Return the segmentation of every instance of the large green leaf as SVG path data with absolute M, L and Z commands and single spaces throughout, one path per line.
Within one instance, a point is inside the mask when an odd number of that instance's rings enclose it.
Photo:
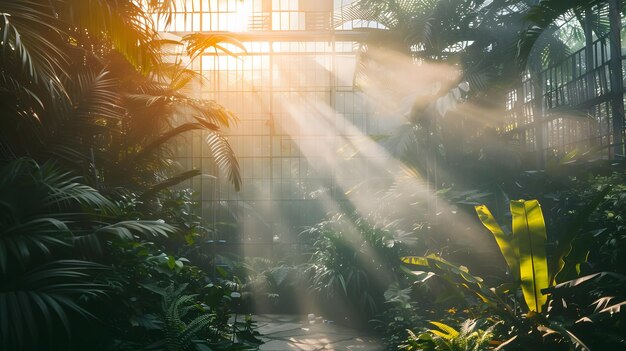
M 141 220 L 129 220 L 108 225 L 98 229 L 95 232 L 96 235 L 107 234 L 111 234 L 123 239 L 133 240 L 135 234 L 141 235 L 147 237 L 154 237 L 161 236 L 166 237 L 176 231 L 176 228 L 159 220 L 155 221 Z
M 4 274 L 9 271 L 7 257 L 23 268 L 27 266 L 33 256 L 37 257 L 37 254 L 47 257 L 51 255 L 51 249 L 60 246 L 71 246 L 73 235 L 65 223 L 54 218 L 39 218 L 3 228 L 0 232 L 0 272 Z
M 428 331 L 434 334 L 447 340 L 452 340 L 459 336 L 460 334 L 458 331 L 446 324 L 440 322 L 432 321 L 430 323 L 442 330 L 432 329 Z
M 442 258 L 435 255 L 430 255 L 426 256 L 409 256 L 401 257 L 401 261 L 406 264 L 422 267 L 425 271 L 434 273 L 438 277 L 449 283 L 451 286 L 457 288 L 451 293 L 459 297 L 463 295 L 461 291 L 468 291 L 477 296 L 485 303 L 495 309 L 500 310 L 505 313 L 510 313 L 509 309 L 505 304 L 501 304 L 501 299 L 496 295 L 496 291 L 485 286 L 482 278 L 472 275 L 466 267 L 455 265 Z M 423 271 L 409 273 L 418 277 L 418 281 L 424 282 L 431 277 Z
M 3 0 L 0 4 L 0 62 L 4 69 L 15 70 L 24 74 L 25 80 L 17 74 L 13 75 L 25 83 L 42 83 L 41 87 L 51 89 L 47 92 L 59 93 L 62 88 L 58 77 L 67 73 L 66 69 L 68 61 L 67 53 L 62 50 L 63 37 L 64 33 L 63 27 L 46 6 L 34 1 L 22 0 Z
M 60 247 L 73 247 L 77 226 L 73 224 L 78 219 L 86 218 L 91 215 L 114 213 L 118 210 L 114 204 L 95 189 L 80 183 L 80 179 L 61 170 L 51 161 L 40 166 L 32 159 L 21 158 L 0 166 L 0 273 L 5 274 L 10 273 L 14 264 L 25 270 L 31 261 L 39 262 L 41 258 L 50 258 L 54 250 Z
M 512 235 L 507 235 L 501 228 L 488 208 L 484 205 L 478 205 L 474 207 L 479 218 L 485 227 L 493 234 L 511 273 L 515 279 L 519 279 L 519 273 L 520 269 L 519 264 L 519 249 L 516 238 Z
M 104 271 L 106 267 L 90 262 L 75 260 L 59 260 L 44 264 L 25 272 L 11 279 L 4 278 L 0 280 L 0 349 L 4 350 L 43 349 L 49 349 L 50 345 L 43 345 L 41 340 L 52 340 L 60 331 L 64 331 L 66 336 L 70 336 L 72 328 L 70 314 L 74 313 L 84 318 L 93 319 L 94 317 L 79 301 L 103 296 L 107 293 L 108 287 L 94 282 L 95 274 Z
M 189 170 L 169 178 L 158 183 L 153 185 L 142 194 L 140 195 L 140 199 L 147 199 L 154 196 L 161 191 L 179 184 L 185 181 L 194 177 L 202 174 L 200 170 Z
M 239 191 L 241 186 L 241 177 L 238 163 L 233 150 L 227 140 L 222 134 L 215 132 L 210 132 L 206 138 L 206 142 L 210 151 L 221 171 L 225 172 L 227 178 L 234 186 L 236 191 Z
M 541 312 L 543 306 L 547 300 L 547 295 L 542 294 L 541 290 L 549 287 L 549 282 L 548 265 L 545 248 L 546 238 L 546 230 L 543 215 L 539 204 L 537 200 L 519 200 L 510 202 L 511 213 L 513 218 L 513 232 L 519 243 L 520 265 L 520 276 L 523 295 L 530 311 Z

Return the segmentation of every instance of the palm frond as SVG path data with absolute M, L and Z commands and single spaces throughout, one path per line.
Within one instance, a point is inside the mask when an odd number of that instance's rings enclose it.
M 160 135 L 156 138 L 152 140 L 146 145 L 144 146 L 126 161 L 126 164 L 130 165 L 134 164 L 158 150 L 165 144 L 174 138 L 182 134 L 195 130 L 201 130 L 205 128 L 202 124 L 198 123 L 185 123 L 175 128 L 171 129 Z
M 55 163 L 50 161 L 35 170 L 35 180 L 46 188 L 48 192 L 45 196 L 41 198 L 39 205 L 45 208 L 54 207 L 58 208 L 73 202 L 85 207 L 107 214 L 117 213 L 117 207 L 108 199 L 95 189 L 79 182 L 80 178 L 72 176 L 69 172 L 63 172 Z M 30 162 L 26 160 L 22 162 Z
M 206 139 L 207 144 L 215 160 L 215 162 L 222 171 L 225 172 L 227 178 L 234 186 L 236 191 L 240 190 L 242 182 L 238 162 L 232 149 L 225 137 L 218 133 L 211 131 Z
M 89 157 L 92 150 L 98 150 L 109 145 L 103 144 L 103 140 L 118 141 L 122 132 L 119 124 L 125 113 L 119 93 L 119 84 L 106 69 L 96 72 L 84 68 L 75 71 L 66 84 L 71 96 L 71 103 L 64 107 L 60 113 L 61 117 L 49 122 L 45 140 L 45 148 L 37 155 L 43 158 L 55 157 L 61 159 L 64 163 L 80 169 L 83 165 L 92 163 L 94 160 Z
M 55 1 L 56 10 L 60 18 L 77 27 L 79 31 L 86 31 L 89 36 L 105 43 L 110 42 L 115 50 L 119 52 L 140 71 L 148 73 L 152 67 L 160 62 L 160 53 L 151 42 L 157 38 L 156 26 L 153 22 L 152 18 L 141 6 L 139 2 L 129 1 L 83 0 L 73 0 L 69 1 Z
M 75 91 L 72 98 L 74 116 L 69 119 L 86 120 L 92 120 L 100 118 L 116 120 L 121 118 L 124 112 L 120 103 L 120 97 L 117 91 L 119 88 L 117 82 L 108 71 L 102 70 L 97 74 L 87 71 L 79 72 L 73 77 L 72 82 Z
M 178 230 L 176 228 L 162 221 L 155 221 L 140 220 L 136 221 L 125 221 L 116 223 L 102 227 L 96 230 L 94 235 L 99 236 L 109 234 L 115 235 L 121 239 L 131 240 L 135 238 L 134 234 L 138 234 L 145 237 L 154 237 L 161 236 L 166 237 L 170 234 L 174 233 Z
M 530 8 L 525 15 L 525 19 L 529 22 L 539 26 L 545 28 L 557 19 L 574 10 L 579 11 L 592 7 L 604 1 L 598 0 L 543 0 L 536 5 Z
M 184 107 L 190 108 L 192 111 L 192 117 L 198 122 L 204 125 L 208 130 L 217 131 L 220 126 L 228 127 L 233 122 L 238 120 L 234 113 L 229 110 L 222 105 L 213 100 L 203 100 L 184 98 L 180 97 L 176 99 L 177 103 Z
M 59 78 L 67 74 L 68 57 L 62 49 L 64 45 L 63 38 L 64 33 L 60 29 L 59 21 L 53 14 L 50 8 L 35 1 L 23 0 L 5 0 L 0 5 L 0 63 L 7 68 L 25 72 L 30 80 L 59 93 L 62 89 Z
M 560 39 L 554 36 L 555 28 L 554 24 L 557 19 L 570 17 L 577 13 L 583 13 L 586 9 L 590 9 L 603 1 L 596 0 L 592 1 L 578 0 L 545 0 L 530 8 L 525 15 L 525 20 L 528 22 L 527 27 L 522 33 L 518 45 L 518 59 L 524 68 L 532 54 L 537 52 L 542 53 L 543 63 L 553 64 L 556 61 L 551 58 L 549 47 L 552 45 L 557 53 L 563 52 L 563 45 L 558 43 Z M 589 19 L 598 35 L 605 29 L 605 24 L 598 20 L 597 16 Z
M 187 46 L 187 51 L 192 60 L 210 49 L 219 50 L 231 56 L 236 57 L 238 54 L 228 49 L 224 44 L 228 44 L 232 45 L 246 53 L 247 51 L 242 42 L 231 36 L 220 34 L 215 34 L 193 33 L 194 34 L 189 34 L 183 37 L 183 41 Z
M 179 4 L 176 0 L 149 0 L 143 3 L 147 6 L 147 12 L 152 14 L 156 14 L 157 19 L 156 20 L 157 22 L 161 22 L 165 25 L 165 29 L 169 28 L 172 22 L 173 16 L 174 13 L 178 12 Z
M 173 91 L 179 91 L 187 87 L 190 83 L 195 82 L 202 82 L 207 79 L 199 72 L 189 69 L 183 69 L 179 68 L 175 70 L 175 71 L 170 80 L 169 89 Z
M 72 176 L 62 171 L 50 161 L 41 167 L 31 159 L 17 159 L 0 168 L 0 206 L 3 214 L 0 218 L 0 271 L 5 274 L 11 264 L 16 263 L 20 268 L 25 269 L 33 256 L 50 257 L 52 249 L 62 246 L 72 247 L 74 234 L 69 226 L 70 219 L 75 217 L 75 206 L 83 207 L 86 212 L 102 215 L 116 213 L 118 208 L 109 200 L 94 189 L 78 182 L 78 178 Z
M 149 198 L 153 196 L 159 192 L 168 188 L 176 185 L 187 180 L 202 174 L 200 170 L 190 170 L 169 178 L 165 180 L 153 185 L 147 190 L 139 196 L 140 199 L 144 199 Z
M 0 259 L 0 271 L 5 274 L 8 269 L 7 257 L 16 261 L 23 270 L 26 267 L 35 253 L 39 252 L 45 257 L 51 257 L 51 248 L 58 246 L 71 246 L 73 235 L 65 223 L 53 218 L 36 219 L 6 227 L 0 233 L 0 251 L 3 255 Z
M 22 158 L 13 161 L 0 168 L 0 188 L 4 189 L 0 196 L 5 203 L 15 203 L 19 201 L 18 196 L 27 197 L 37 197 L 36 208 L 14 212 L 21 215 L 27 215 L 33 210 L 54 208 L 57 210 L 70 201 L 106 213 L 115 212 L 116 208 L 113 203 L 94 189 L 78 182 L 79 178 L 71 176 L 68 172 L 62 172 L 51 160 L 40 167 L 36 162 L 31 159 Z M 27 189 L 40 192 L 29 194 L 25 191 Z
M 398 20 L 393 19 L 393 16 L 382 12 L 373 7 L 365 6 L 361 5 L 359 1 L 356 1 L 349 5 L 342 8 L 341 11 L 335 13 L 333 17 L 333 28 L 337 28 L 347 23 L 360 21 L 373 22 L 379 23 L 388 28 L 394 28 Z
M 12 279 L 3 278 L 0 282 L 0 343 L 3 349 L 19 349 L 45 347 L 37 344 L 44 338 L 37 337 L 44 333 L 50 340 L 58 330 L 59 323 L 66 336 L 70 336 L 72 327 L 68 313 L 74 312 L 83 317 L 94 319 L 93 315 L 77 302 L 78 297 L 84 297 L 97 298 L 106 294 L 107 287 L 93 282 L 93 274 L 106 269 L 106 267 L 90 262 L 74 260 L 58 260 L 39 266 Z
M 0 74 L 0 92 L 4 94 L 13 94 L 18 100 L 24 101 L 24 105 L 33 106 L 37 107 L 38 110 L 44 108 L 44 104 L 38 94 L 24 82 L 19 81 L 17 78 L 8 72 L 2 71 Z M 15 107 L 19 108 L 19 106 L 13 106 Z M 16 111 L 14 112 L 18 113 L 20 112 Z
M 400 157 L 411 151 L 416 147 L 416 139 L 415 126 L 411 123 L 405 123 L 398 127 L 391 133 L 390 137 L 386 139 L 383 143 L 393 156 Z

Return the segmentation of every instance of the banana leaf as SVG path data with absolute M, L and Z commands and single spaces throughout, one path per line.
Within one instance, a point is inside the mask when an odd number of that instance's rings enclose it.
M 520 277 L 523 295 L 526 303 L 531 311 L 540 313 L 547 300 L 547 295 L 542 294 L 541 290 L 549 287 L 549 283 L 548 264 L 546 255 L 545 244 L 547 239 L 544 218 L 539 204 L 537 200 L 519 200 L 510 202 L 510 207 L 513 220 L 513 232 L 518 241 L 520 258 Z
M 501 228 L 488 208 L 484 205 L 478 205 L 474 207 L 477 214 L 482 223 L 493 235 L 509 268 L 511 274 L 515 280 L 519 280 L 519 274 L 520 270 L 519 263 L 519 249 L 516 238 L 512 235 L 507 235 Z

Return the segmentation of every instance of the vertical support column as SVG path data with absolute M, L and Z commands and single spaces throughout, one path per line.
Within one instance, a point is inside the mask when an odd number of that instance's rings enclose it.
M 542 169 L 545 167 L 546 159 L 546 154 L 545 150 L 547 142 L 546 137 L 546 128 L 544 112 L 544 96 L 543 92 L 544 82 L 543 71 L 541 71 L 531 75 L 531 79 L 534 97 L 533 102 L 533 115 L 535 127 L 535 140 L 537 152 L 536 157 L 536 164 L 537 168 Z
M 609 35 L 610 55 L 610 64 L 609 64 L 611 79 L 611 102 L 613 135 L 613 146 L 610 152 L 611 159 L 618 155 L 624 155 L 624 112 L 623 89 L 623 81 L 621 49 L 621 15 L 620 6 L 621 0 L 609 0 L 609 11 L 610 31 Z
M 337 106 L 337 90 L 336 79 L 335 74 L 337 74 L 337 57 L 336 38 L 334 32 L 332 32 L 331 39 L 332 50 L 331 63 L 331 72 L 329 75 L 329 82 L 330 90 L 329 88 L 330 98 L 330 106 L 333 110 L 335 114 L 334 116 L 335 122 L 338 117 Z M 336 197 L 337 187 L 338 189 L 337 180 L 337 163 L 333 163 L 332 168 L 330 171 L 331 175 L 329 184 L 328 185 L 330 189 L 330 194 L 334 199 L 338 199 L 340 197 Z M 337 143 L 339 138 L 335 136 L 332 141 L 333 143 Z M 345 95 L 344 97 L 344 105 L 345 103 Z M 340 208 L 344 208 L 341 205 Z M 341 131 L 342 133 L 345 131 Z
M 584 22 L 585 48 L 584 53 L 585 65 L 584 72 L 581 72 L 584 77 L 584 95 L 581 101 L 589 101 L 594 98 L 595 94 L 594 89 L 595 84 L 594 73 L 595 65 L 593 39 L 593 33 L 591 25 L 591 19 L 592 13 L 591 8 L 586 8 L 584 14 Z M 589 123 L 589 140 L 590 146 L 595 146 L 598 142 L 597 137 L 599 134 L 599 130 L 596 123 Z
M 273 12 L 272 5 L 272 0 L 262 0 L 262 14 L 268 16 L 267 22 L 267 28 L 263 28 L 264 26 L 262 25 L 263 30 L 267 30 L 269 31 L 273 30 L 273 22 L 272 16 L 273 18 L 272 10 Z
M 594 52 L 593 43 L 593 34 L 591 24 L 591 19 L 592 13 L 590 7 L 585 10 L 584 24 L 585 46 L 585 83 L 586 88 L 585 92 L 584 101 L 588 101 L 592 99 L 595 95 L 594 90 L 594 85 L 593 72 L 595 68 Z
M 524 89 L 524 83 L 522 78 L 521 83 L 515 90 L 515 100 L 513 103 L 512 109 L 516 125 L 519 125 L 528 123 L 527 117 L 524 113 L 524 96 L 525 98 Z M 527 143 L 527 131 L 525 131 L 519 136 L 520 142 L 523 147 L 525 152 L 531 149 Z M 506 130 L 506 122 L 505 124 L 504 130 Z
M 274 219 L 278 214 L 276 208 L 275 197 L 274 195 L 276 190 L 274 186 L 274 163 L 276 158 L 274 152 L 274 141 L 276 137 L 275 129 L 274 106 L 273 107 L 274 91 L 273 83 L 274 75 L 274 69 L 273 65 L 274 61 L 274 53 L 273 46 L 274 42 L 270 40 L 269 42 L 269 51 L 268 66 L 269 72 L 268 93 L 269 99 L 268 103 L 269 117 L 268 121 L 269 127 L 269 193 L 268 200 L 270 216 L 268 220 L 270 229 L 270 243 L 273 249 L 273 237 L 277 234 L 275 230 L 275 223 Z

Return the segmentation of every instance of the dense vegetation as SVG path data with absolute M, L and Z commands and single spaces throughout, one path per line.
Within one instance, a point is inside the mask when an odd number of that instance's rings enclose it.
M 447 63 L 461 71 L 458 80 L 452 83 L 442 78 L 440 91 L 429 97 L 417 99 L 402 128 L 382 142 L 406 165 L 405 172 L 378 197 L 381 211 L 365 217 L 351 211 L 333 216 L 304 232 L 314 247 L 310 262 L 290 268 L 310 274 L 312 290 L 341 317 L 369 319 L 392 349 L 423 350 L 586 350 L 622 349 L 626 345 L 623 314 L 625 278 L 620 258 L 623 248 L 624 164 L 618 160 L 607 162 L 597 153 L 601 148 L 575 150 L 568 154 L 556 154 L 538 171 L 504 134 L 497 133 L 498 115 L 481 120 L 460 108 L 464 104 L 491 106 L 491 101 L 503 101 L 502 93 L 526 75 L 534 75 L 584 45 L 587 36 L 595 38 L 608 34 L 607 2 L 597 1 L 406 1 L 379 1 L 361 0 L 337 18 L 338 24 L 359 18 L 383 24 L 385 29 L 368 29 L 369 37 L 362 45 L 356 81 L 366 87 L 373 82 L 369 68 L 395 70 L 380 51 L 391 50 L 413 57 L 419 63 Z M 437 206 L 423 206 L 433 198 L 424 193 L 424 177 L 444 200 Z M 396 210 L 393 218 L 380 218 L 387 205 Z M 514 199 L 535 199 L 539 201 L 510 201 Z
M 623 237 L 624 165 L 622 161 L 608 162 L 598 155 L 601 148 L 576 149 L 568 154 L 556 154 L 538 171 L 506 135 L 496 131 L 498 120 L 476 118 L 463 110 L 462 105 L 489 106 L 491 101 L 503 101 L 502 92 L 518 83 L 524 76 L 532 76 L 584 45 L 586 39 L 600 37 L 609 32 L 608 1 L 358 1 L 341 21 L 362 18 L 382 23 L 387 29 L 375 31 L 362 46 L 361 82 L 368 85 L 368 67 L 384 66 L 384 58 L 375 51 L 394 49 L 425 63 L 447 63 L 461 71 L 457 82 L 440 81 L 444 88 L 432 96 L 418 99 L 399 132 L 385 141 L 390 151 L 402 159 L 408 170 L 381 197 L 401 204 L 421 204 L 426 198 L 422 192 L 407 192 L 405 183 L 426 178 L 446 201 L 434 210 L 415 207 L 386 222 L 401 221 L 413 215 L 412 239 L 394 245 L 396 261 L 385 268 L 391 281 L 382 295 L 378 286 L 367 291 L 386 302 L 378 307 L 379 315 L 372 320 L 392 349 L 421 350 L 585 350 L 623 349 L 626 345 L 623 314 L 625 278 L 619 252 L 623 250 Z M 352 260 L 332 261 L 333 266 L 352 267 Z M 387 228 L 393 232 L 406 233 L 407 226 Z M 366 245 L 375 242 L 363 231 Z M 352 293 L 364 294 L 362 288 L 355 288 Z
M 562 59 L 590 36 L 606 35 L 609 24 L 602 17 L 585 18 L 588 8 L 604 15 L 607 1 L 564 1 L 358 0 L 336 21 L 367 20 L 384 24 L 385 30 L 374 30 L 361 48 L 357 84 L 368 84 L 368 67 L 383 65 L 375 50 L 394 50 L 421 62 L 450 64 L 459 69 L 459 78 L 431 97 L 417 100 L 399 132 L 380 142 L 406 166 L 378 199 L 381 209 L 391 203 L 408 205 L 390 218 L 348 210 L 333 215 L 299 234 L 312 250 L 305 258 L 283 256 L 272 259 L 235 257 L 216 268 L 215 252 L 206 249 L 214 237 L 197 214 L 192 190 L 172 187 L 200 173 L 179 168 L 173 160 L 170 142 L 186 132 L 202 132 L 222 174 L 238 189 L 241 184 L 237 162 L 221 130 L 236 118 L 215 101 L 192 99 L 187 93 L 203 77 L 161 57 L 164 52 L 194 56 L 228 38 L 191 35 L 182 43 L 160 39 L 153 21 L 170 21 L 175 1 L 67 0 L 3 0 L 0 4 L 0 302 L 0 348 L 4 350 L 236 350 L 255 349 L 259 343 L 253 320 L 231 321 L 235 311 L 287 311 L 284 306 L 298 305 L 338 321 L 375 329 L 391 349 L 422 350 L 624 350 L 626 322 L 622 309 L 626 301 L 626 172 L 623 161 L 596 157 L 593 150 L 577 150 L 567 155 L 555 155 L 544 169 L 531 171 L 518 150 L 494 129 L 497 119 L 479 123 L 456 107 L 465 104 L 487 105 L 502 100 L 502 90 Z M 438 208 L 424 206 L 423 190 L 424 178 L 441 202 Z
M 132 1 L 37 1 L 9 0 L 0 2 L 0 104 L 2 111 L 0 130 L 0 343 L 2 350 L 83 349 L 121 350 L 154 349 L 174 350 L 207 349 L 244 349 L 257 343 L 250 320 L 229 325 L 233 305 L 237 302 L 236 285 L 225 276 L 211 274 L 211 262 L 192 254 L 212 236 L 194 213 L 191 190 L 167 190 L 172 186 L 199 174 L 199 170 L 182 170 L 171 161 L 167 142 L 189 131 L 202 130 L 217 163 L 236 189 L 240 186 L 237 161 L 219 129 L 231 123 L 234 116 L 215 102 L 188 98 L 184 90 L 202 78 L 181 66 L 178 60 L 168 64 L 160 55 L 168 50 L 191 56 L 197 52 L 182 53 L 182 43 L 161 40 L 152 21 L 169 19 L 173 2 L 151 1 L 142 4 Z M 188 46 L 200 52 L 206 45 L 198 35 Z

